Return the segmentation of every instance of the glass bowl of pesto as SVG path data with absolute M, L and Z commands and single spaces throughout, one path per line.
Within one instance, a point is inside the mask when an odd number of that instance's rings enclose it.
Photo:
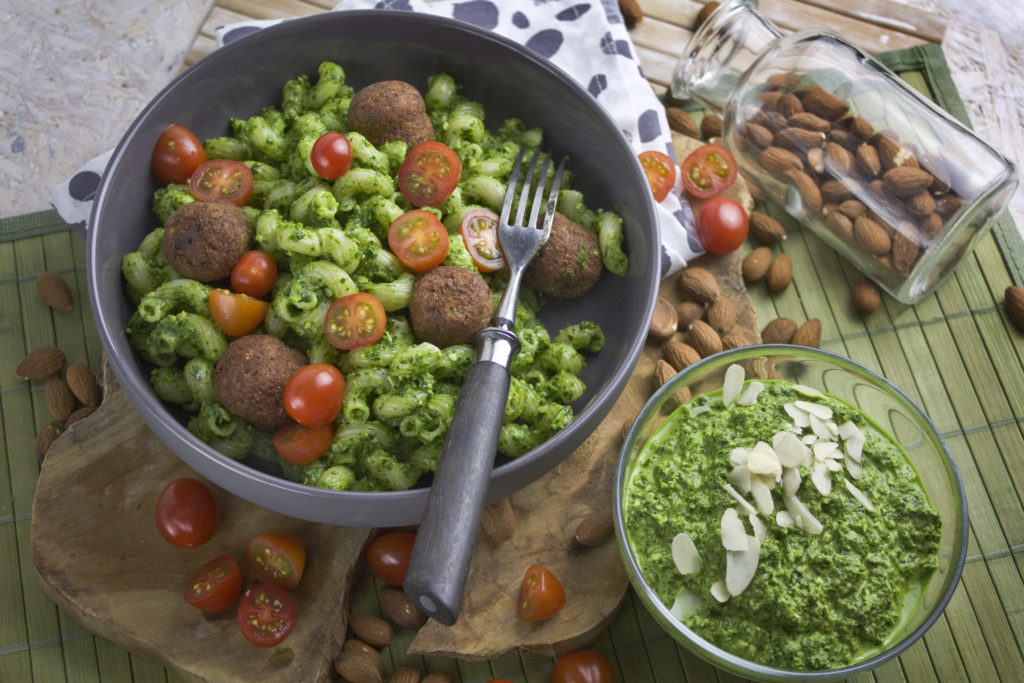
M 912 646 L 941 614 L 959 581 L 966 553 L 968 524 L 964 488 L 954 460 L 934 424 L 905 392 L 869 368 L 828 351 L 787 345 L 759 345 L 715 354 L 685 369 L 658 390 L 641 410 L 625 439 L 616 476 L 615 517 L 618 542 L 634 589 L 657 622 L 683 646 L 717 667 L 739 676 L 771 681 L 848 677 L 874 668 Z

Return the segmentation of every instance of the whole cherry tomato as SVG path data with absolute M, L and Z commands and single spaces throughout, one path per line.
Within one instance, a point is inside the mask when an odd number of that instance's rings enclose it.
M 289 416 L 297 422 L 307 427 L 321 427 L 332 423 L 342 409 L 345 393 L 345 380 L 341 373 L 335 366 L 325 363 L 314 363 L 302 367 L 293 374 L 286 384 L 284 392 L 284 407 Z
M 409 202 L 418 207 L 439 205 L 453 192 L 461 177 L 461 162 L 457 154 L 445 144 L 435 141 L 428 141 L 417 144 L 409 151 L 398 172 L 398 182 L 401 193 Z
M 236 292 L 256 298 L 261 298 L 269 293 L 276 279 L 278 271 L 276 261 L 269 253 L 259 250 L 251 250 L 243 254 L 232 270 L 230 277 L 231 286 Z
M 269 308 L 268 302 L 242 294 L 237 294 L 221 289 L 211 289 L 209 296 L 209 308 L 211 316 L 225 334 L 235 337 L 243 336 L 255 330 L 262 323 Z
M 240 594 L 242 585 L 242 575 L 238 562 L 233 556 L 224 555 L 215 558 L 208 563 L 193 577 L 185 591 L 185 599 L 188 604 L 207 612 L 217 612 L 225 610 L 233 604 Z
M 706 201 L 698 211 L 696 222 L 698 240 L 707 251 L 717 254 L 727 254 L 740 247 L 748 234 L 749 222 L 747 214 L 741 205 L 733 199 L 722 196 L 716 196 Z
M 207 160 L 203 146 L 193 132 L 184 126 L 177 124 L 172 124 L 161 133 L 153 150 L 151 160 L 151 167 L 158 181 L 163 184 L 186 183 L 197 167 Z
M 306 555 L 304 544 L 293 535 L 283 532 L 271 532 L 258 535 L 247 542 L 245 550 L 246 557 L 249 563 L 263 580 L 286 589 L 291 589 L 297 586 L 302 576 L 305 567 Z
M 284 589 L 274 585 L 259 585 L 244 591 L 237 612 L 237 622 L 244 637 L 251 643 L 259 647 L 271 647 L 283 641 L 293 629 L 296 616 L 294 601 Z
M 309 427 L 293 422 L 277 430 L 272 438 L 272 443 L 276 451 L 287 461 L 297 465 L 307 465 L 326 453 L 330 447 L 334 433 L 333 425 L 329 424 L 318 427 Z
M 737 175 L 738 169 L 735 159 L 727 148 L 720 144 L 710 143 L 701 146 L 686 157 L 681 165 L 683 188 L 689 194 L 697 198 L 709 198 L 720 193 L 733 184 Z
M 564 655 L 556 661 L 552 673 L 552 683 L 613 683 L 615 679 L 613 666 L 605 656 L 594 650 L 581 650 Z
M 639 158 L 656 202 L 660 202 L 665 199 L 675 182 L 676 166 L 672 159 L 665 153 L 652 150 L 640 152 Z
M 366 549 L 366 560 L 368 568 L 379 579 L 393 586 L 401 587 L 404 580 L 415 539 L 415 534 L 403 531 L 395 531 L 382 534 L 372 541 Z
M 326 179 L 331 180 L 336 179 L 347 173 L 352 164 L 353 158 L 351 147 L 348 138 L 339 132 L 328 132 L 323 135 L 315 142 L 311 151 L 311 163 L 317 174 Z
M 537 621 L 551 618 L 560 611 L 566 602 L 566 594 L 561 584 L 552 572 L 540 564 L 534 564 L 527 569 L 520 586 L 517 610 L 519 619 L 530 621 Z
M 174 480 L 165 487 L 158 498 L 155 511 L 156 526 L 165 539 L 173 545 L 180 547 L 194 547 L 204 544 L 212 537 L 219 525 L 219 507 L 210 489 L 198 479 L 187 477 Z

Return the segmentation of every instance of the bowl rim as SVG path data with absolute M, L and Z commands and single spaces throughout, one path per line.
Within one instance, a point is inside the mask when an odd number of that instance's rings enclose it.
M 921 638 L 941 616 L 959 585 L 966 559 L 969 536 L 969 523 L 966 493 L 959 468 L 940 431 L 918 404 L 895 383 L 864 364 L 843 355 L 823 349 L 789 344 L 757 344 L 728 350 L 706 357 L 682 370 L 654 392 L 641 409 L 624 437 L 615 474 L 613 507 L 616 537 L 632 586 L 646 607 L 657 612 L 656 621 L 664 628 L 663 622 L 673 624 L 690 650 L 716 667 L 764 680 L 820 680 L 846 677 L 872 669 L 902 653 Z M 653 595 L 630 549 L 623 514 L 623 490 L 629 451 L 639 438 L 641 427 L 650 413 L 676 392 L 690 377 L 711 365 L 725 364 L 729 361 L 774 355 L 799 356 L 821 359 L 840 366 L 847 366 L 874 379 L 892 391 L 913 410 L 932 432 L 941 448 L 959 499 L 959 541 L 954 537 L 953 549 L 957 558 L 951 567 L 949 584 L 926 619 L 913 631 L 889 648 L 866 659 L 834 669 L 810 671 L 775 668 L 742 658 L 709 642 L 674 617 L 663 603 Z

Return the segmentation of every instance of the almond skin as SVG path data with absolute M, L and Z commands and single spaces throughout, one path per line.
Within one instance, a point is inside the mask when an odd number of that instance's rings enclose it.
M 775 244 L 787 238 L 786 229 L 775 219 L 767 214 L 757 211 L 752 211 L 749 216 L 748 221 L 749 233 L 759 242 L 766 245 L 770 245 Z
M 481 527 L 487 536 L 496 543 L 501 543 L 512 538 L 515 531 L 516 523 L 514 511 L 508 498 L 504 498 L 482 508 L 481 517 Z
M 396 668 L 388 679 L 388 683 L 421 683 L 420 671 L 416 668 L 410 665 L 403 665 Z
M 639 4 L 638 0 L 619 0 L 618 4 L 623 17 L 623 21 L 628 29 L 632 28 L 643 19 L 643 11 Z
M 699 361 L 701 357 L 697 350 L 688 344 L 680 341 L 671 341 L 665 347 L 663 354 L 664 360 L 677 372 Z
M 655 389 L 659 388 L 668 382 L 673 377 L 677 374 L 675 369 L 666 361 L 663 359 L 658 359 L 654 372 L 654 383 Z
M 591 513 L 582 519 L 577 526 L 575 533 L 575 539 L 580 545 L 591 547 L 599 545 L 611 536 L 614 526 L 613 516 L 611 510 L 600 510 Z
M 816 348 L 820 346 L 821 334 L 821 321 L 815 317 L 806 321 L 797 328 L 790 341 L 792 344 Z
M 731 300 L 724 296 L 720 296 L 709 306 L 706 316 L 706 320 L 711 327 L 720 335 L 728 333 L 736 323 L 736 313 L 735 308 Z
M 65 429 L 69 427 L 76 422 L 89 416 L 97 410 L 97 406 L 93 406 L 85 405 L 87 406 L 82 406 L 73 411 L 65 420 Z
M 777 256 L 770 266 L 765 276 L 765 282 L 769 292 L 776 293 L 783 291 L 792 281 L 793 271 L 791 259 L 787 254 L 784 253 Z
M 882 171 L 882 166 L 879 155 L 875 147 L 865 143 L 858 146 L 855 152 L 855 159 L 857 167 L 863 172 L 872 177 L 876 176 Z
M 670 129 L 692 138 L 700 139 L 700 127 L 691 115 L 683 109 L 678 107 L 670 107 L 666 109 L 666 115 Z
M 684 301 L 677 304 L 676 309 L 679 329 L 688 329 L 692 322 L 703 318 L 705 314 L 705 304 L 694 301 Z
M 877 285 L 870 279 L 866 277 L 855 283 L 851 289 L 851 300 L 855 309 L 863 315 L 868 315 L 874 312 L 880 304 L 881 300 L 881 293 Z
M 700 131 L 701 135 L 704 139 L 708 139 L 722 136 L 723 124 L 723 120 L 719 115 L 712 113 L 707 113 L 702 119 L 700 125 Z
M 743 259 L 741 263 L 741 271 L 743 279 L 747 284 L 758 282 L 766 275 L 772 260 L 772 253 L 770 247 L 764 246 L 753 249 Z
M 774 144 L 796 152 L 802 152 L 809 149 L 820 147 L 825 141 L 825 137 L 824 133 L 803 128 L 790 126 L 781 130 L 774 136 Z
M 67 419 L 76 407 L 76 399 L 65 379 L 56 374 L 49 376 L 46 380 L 44 391 L 45 402 L 49 411 L 55 420 L 62 423 Z
M 789 171 L 785 175 L 793 184 L 803 201 L 804 206 L 806 210 L 812 213 L 817 213 L 822 209 L 823 203 L 823 199 L 820 188 L 814 180 L 806 173 L 802 171 Z
M 367 683 L 383 683 L 384 677 L 372 656 L 363 651 L 353 650 L 343 650 L 333 661 L 334 670 L 345 680 Z
M 688 331 L 687 338 L 687 343 L 703 358 L 722 351 L 722 344 L 720 336 L 710 325 L 703 321 L 697 320 L 692 323 Z
M 370 645 L 377 647 L 385 647 L 390 643 L 393 637 L 393 630 L 387 622 L 380 618 L 369 614 L 352 614 L 349 620 L 349 628 L 357 638 Z
M 769 322 L 762 330 L 761 334 L 763 343 L 779 343 L 786 344 L 790 342 L 797 329 L 797 324 L 792 320 L 784 317 L 780 317 Z
M 35 283 L 37 292 L 46 304 L 55 309 L 68 312 L 72 307 L 72 294 L 66 281 L 58 274 L 51 271 L 44 271 L 37 276 Z
M 1014 285 L 1010 285 L 1004 290 L 1005 307 L 1008 316 L 1011 321 L 1018 330 L 1024 331 L 1024 289 Z
M 818 85 L 813 85 L 801 91 L 801 101 L 804 110 L 819 116 L 829 121 L 835 121 L 842 117 L 849 109 L 850 104 Z
M 723 349 L 731 349 L 749 346 L 750 342 L 742 336 L 737 334 L 727 334 L 722 337 Z
M 427 616 L 402 589 L 390 586 L 382 586 L 380 590 L 380 602 L 385 613 L 392 622 L 401 629 L 418 629 L 426 623 Z
M 720 288 L 713 274 L 706 269 L 698 267 L 685 268 L 680 276 L 679 281 L 679 286 L 682 294 L 696 301 L 703 303 L 712 303 L 720 294 Z
M 20 362 L 15 371 L 17 377 L 27 380 L 42 380 L 58 372 L 64 367 L 66 360 L 64 352 L 56 347 L 41 347 L 31 352 Z
M 655 307 L 649 327 L 648 335 L 658 340 L 667 340 L 676 332 L 678 325 L 678 316 L 675 306 L 665 298 L 658 296 Z
M 855 240 L 864 250 L 873 255 L 880 256 L 889 252 L 891 248 L 891 238 L 878 223 L 865 216 L 861 216 L 854 221 L 853 232 Z
M 827 132 L 831 127 L 831 123 L 825 119 L 807 111 L 797 113 L 790 117 L 786 122 L 791 126 L 799 127 L 818 132 Z
M 933 176 L 925 170 L 908 166 L 897 166 L 885 172 L 882 177 L 886 187 L 894 195 L 901 198 L 909 198 L 920 193 L 928 188 L 934 180 Z
M 69 364 L 66 370 L 65 375 L 70 389 L 79 402 L 88 406 L 96 405 L 99 401 L 99 390 L 95 375 L 90 368 L 82 364 Z
M 782 175 L 790 171 L 802 171 L 803 167 L 803 163 L 797 155 L 790 151 L 782 147 L 774 145 L 763 150 L 759 156 L 760 163 L 768 170 L 778 174 Z
M 34 451 L 39 461 L 43 461 L 51 445 L 61 433 L 61 429 L 59 424 L 55 422 L 51 422 L 41 428 L 36 437 L 34 444 Z

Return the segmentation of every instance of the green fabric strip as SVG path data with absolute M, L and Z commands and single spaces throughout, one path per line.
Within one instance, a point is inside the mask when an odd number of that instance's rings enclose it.
M 71 229 L 71 226 L 66 223 L 55 210 L 51 209 L 0 219 L 0 241 L 10 241 L 43 235 L 54 232 Z

